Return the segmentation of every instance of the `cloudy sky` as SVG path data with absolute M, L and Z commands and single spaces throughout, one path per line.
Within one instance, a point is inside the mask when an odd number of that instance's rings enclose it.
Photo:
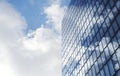
M 61 22 L 64 15 L 65 10 L 70 0 L 0 0 L 0 76 L 61 76 Z

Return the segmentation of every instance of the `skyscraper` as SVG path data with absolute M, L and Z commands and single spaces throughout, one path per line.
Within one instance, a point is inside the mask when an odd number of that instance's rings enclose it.
M 62 76 L 120 76 L 120 0 L 71 0 L 71 1 L 67 9 L 63 19 L 62 26 Z

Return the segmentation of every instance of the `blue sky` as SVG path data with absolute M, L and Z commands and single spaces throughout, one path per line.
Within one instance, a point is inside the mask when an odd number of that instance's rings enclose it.
M 66 0 L 0 0 L 0 76 L 61 76 L 61 68 L 62 70 L 61 62 L 61 24 L 65 11 L 66 8 L 69 3 L 68 0 L 64 1 Z
M 9 3 L 13 5 L 13 6 L 17 11 L 21 13 L 21 15 L 25 17 L 26 21 L 28 24 L 28 26 L 26 32 L 28 32 L 30 30 L 34 30 L 41 26 L 43 24 L 45 24 L 46 20 L 47 20 L 43 11 L 44 11 L 44 7 L 48 7 L 51 3 L 50 0 L 18 0 L 20 1 L 16 0 L 8 0 Z M 61 0 L 60 3 L 61 1 L 61 6 L 67 6 L 68 5 L 70 0 Z
M 44 24 L 45 20 L 46 20 L 44 14 L 42 14 L 43 8 L 43 7 L 47 5 L 45 0 L 37 0 L 32 3 L 31 1 L 27 0 L 19 0 L 21 1 L 15 0 L 9 0 L 8 2 L 12 4 L 16 9 L 18 11 L 25 17 L 28 24 L 29 25 L 28 30 L 31 29 L 35 30 L 37 28 L 42 24 Z

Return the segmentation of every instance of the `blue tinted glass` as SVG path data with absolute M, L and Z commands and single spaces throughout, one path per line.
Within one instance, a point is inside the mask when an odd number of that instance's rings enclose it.
M 62 44 L 62 53 L 63 62 L 62 67 L 63 65 L 62 72 L 62 76 L 120 76 L 120 71 L 119 73 L 120 67 L 120 23 L 120 1 L 118 0 L 71 0 L 71 2 L 68 7 L 64 16 L 62 26 L 62 39 L 63 37 Z

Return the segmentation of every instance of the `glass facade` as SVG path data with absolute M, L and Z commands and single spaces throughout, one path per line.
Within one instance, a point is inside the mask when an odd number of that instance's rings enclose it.
M 120 76 L 120 0 L 71 0 L 71 1 L 67 9 L 63 19 L 62 26 L 62 76 Z

